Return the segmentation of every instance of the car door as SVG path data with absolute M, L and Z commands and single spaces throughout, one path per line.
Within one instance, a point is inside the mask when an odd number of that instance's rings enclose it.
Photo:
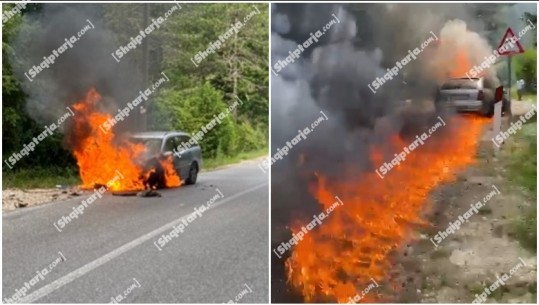
M 180 163 L 179 159 L 175 156 L 174 152 L 178 146 L 177 140 L 172 136 L 171 136 L 165 139 L 165 141 L 163 151 L 163 155 L 168 156 L 168 155 L 172 155 L 174 164 L 174 167 L 179 174 L 180 170 Z
M 182 147 L 187 147 L 190 139 L 188 136 L 180 135 L 182 136 L 176 136 L 176 141 L 178 144 L 179 150 L 178 148 L 179 153 L 175 154 L 178 160 L 179 164 L 179 170 L 182 180 L 186 180 L 189 174 L 189 170 L 192 160 L 192 148 L 182 149 Z M 182 145 L 183 142 L 186 145 Z
M 192 146 L 190 150 L 190 154 L 191 162 L 197 162 L 199 170 L 201 169 L 202 165 L 201 149 L 199 144 L 196 144 Z

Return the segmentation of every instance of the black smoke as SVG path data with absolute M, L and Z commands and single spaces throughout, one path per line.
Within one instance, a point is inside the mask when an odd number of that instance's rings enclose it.
M 435 123 L 439 114 L 434 111 L 433 102 L 438 80 L 432 68 L 432 58 L 419 57 L 400 71 L 398 76 L 386 83 L 374 94 L 367 85 L 382 75 L 396 63 L 433 34 L 444 32 L 451 36 L 463 35 L 465 41 L 468 34 L 459 31 L 442 30 L 453 20 L 465 23 L 468 30 L 483 34 L 485 28 L 482 21 L 475 13 L 481 4 L 272 4 L 272 40 L 271 61 L 272 67 L 287 57 L 297 47 L 336 16 L 341 21 L 301 54 L 299 58 L 279 71 L 278 75 L 272 75 L 271 124 L 271 140 L 272 154 L 297 134 L 297 130 L 309 126 L 324 111 L 328 118 L 303 140 L 291 149 L 287 156 L 272 165 L 272 248 L 291 237 L 287 226 L 294 220 L 310 217 L 321 208 L 309 192 L 309 184 L 315 181 L 315 173 L 322 173 L 331 181 L 357 181 L 361 175 L 379 165 L 371 162 L 370 151 L 373 146 L 386 147 L 386 160 L 390 160 L 394 152 L 389 144 L 390 137 L 395 134 L 412 139 Z M 272 300 L 279 302 L 301 302 L 301 297 L 294 294 L 286 284 L 282 259 L 278 259 L 272 254 Z M 434 58 L 441 62 L 436 67 L 451 68 L 452 63 L 444 58 Z M 436 136 L 451 136 L 451 127 L 447 126 Z M 477 51 L 481 54 L 485 52 L 485 41 L 478 41 Z M 495 10 L 493 4 L 484 4 Z
M 16 77 L 22 82 L 23 90 L 28 96 L 26 107 L 28 114 L 39 123 L 48 124 L 55 122 L 61 116 L 67 112 L 67 107 L 81 100 L 91 88 L 96 88 L 103 98 L 99 106 L 101 111 L 113 113 L 137 96 L 141 86 L 141 80 L 135 65 L 126 56 L 118 63 L 111 55 L 123 42 L 119 41 L 114 33 L 108 30 L 106 25 L 101 18 L 103 11 L 103 4 L 43 4 L 41 10 L 24 15 L 22 25 L 14 38 L 12 46 L 14 51 L 10 59 L 13 64 Z M 91 23 L 94 28 L 89 29 L 69 48 L 55 58 L 55 62 L 40 72 L 32 79 L 28 79 L 29 71 L 33 66 L 37 66 L 69 39 Z M 71 125 L 69 119 L 63 127 L 65 133 L 69 133 Z M 122 128 L 129 128 L 127 124 L 123 124 Z

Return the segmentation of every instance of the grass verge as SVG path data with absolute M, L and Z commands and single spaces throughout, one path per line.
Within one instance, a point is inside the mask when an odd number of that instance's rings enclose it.
M 531 206 L 524 209 L 522 215 L 513 221 L 513 228 L 515 236 L 522 246 L 527 249 L 536 253 L 537 249 L 537 198 L 536 194 L 537 190 L 537 172 L 536 168 L 537 164 L 537 124 L 536 117 L 528 123 L 515 135 L 513 141 L 509 142 L 510 160 L 508 170 L 510 182 L 524 190 L 530 198 Z
M 523 92 L 522 98 L 522 102 L 523 101 L 535 102 L 537 98 L 537 94 L 536 93 L 528 92 Z M 512 100 L 517 100 L 518 94 L 517 95 L 517 90 L 514 86 L 511 90 L 511 94 Z
M 50 167 L 46 168 L 39 168 L 10 170 L 8 169 L 3 171 L 2 176 L 2 189 L 11 188 L 29 189 L 34 188 L 52 188 L 58 185 L 77 185 L 81 182 L 78 176 L 77 168 L 72 168 Z
M 203 170 L 209 170 L 217 168 L 225 165 L 237 163 L 246 160 L 248 160 L 268 155 L 268 148 L 264 148 L 262 149 L 249 152 L 243 152 L 238 154 L 234 156 L 219 157 L 210 159 L 203 160 Z

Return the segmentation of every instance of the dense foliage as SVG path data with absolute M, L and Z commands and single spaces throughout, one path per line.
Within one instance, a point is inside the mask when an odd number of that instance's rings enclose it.
M 535 49 L 525 50 L 525 53 L 515 56 L 515 75 L 517 79 L 524 79 L 526 86 L 527 91 L 531 92 L 536 93 L 537 87 L 536 85 L 537 81 L 537 72 L 536 68 L 537 64 L 537 50 Z
M 141 74 L 147 73 L 148 84 L 162 77 L 160 72 L 165 72 L 171 81 L 152 96 L 148 111 L 148 130 L 180 130 L 195 133 L 211 121 L 214 116 L 224 111 L 239 100 L 241 104 L 228 114 L 224 120 L 205 135 L 201 144 L 204 156 L 214 158 L 262 149 L 268 145 L 268 6 L 264 4 L 255 5 L 249 4 L 182 4 L 182 8 L 170 16 L 162 27 L 148 36 L 148 65 L 143 64 L 144 48 L 136 48 L 130 56 Z M 10 43 L 21 26 L 24 14 L 37 14 L 46 4 L 28 4 L 25 10 L 9 19 L 3 26 L 2 48 L 3 56 L 2 70 L 3 86 L 3 159 L 18 151 L 35 136 L 43 131 L 43 126 L 36 123 L 25 111 L 26 97 L 20 82 L 13 74 L 11 59 L 17 58 Z M 117 39 L 119 47 L 144 28 L 144 15 L 146 9 L 150 19 L 162 16 L 173 5 L 162 3 L 145 4 L 102 4 L 99 10 L 104 23 Z M 62 147 L 62 134 L 55 134 L 37 145 L 35 153 L 17 163 L 16 168 L 30 168 L 36 165 L 46 165 L 64 167 L 75 167 L 75 162 L 69 152 Z M 240 30 L 225 41 L 221 48 L 195 66 L 191 60 L 197 53 L 208 48 L 209 43 L 215 41 L 237 21 L 245 23 Z M 14 4 L 4 4 L 4 12 L 12 8 Z M 245 16 L 250 14 L 253 18 L 244 21 Z

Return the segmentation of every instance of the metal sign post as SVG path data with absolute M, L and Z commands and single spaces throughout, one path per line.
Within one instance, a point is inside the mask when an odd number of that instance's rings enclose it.
M 512 69 L 511 66 L 512 59 L 512 55 L 508 55 L 507 59 L 508 65 L 508 86 L 509 90 L 508 97 L 509 105 L 511 102 L 511 84 L 512 86 L 511 76 L 512 72 L 511 74 Z
M 524 53 L 524 49 L 518 40 L 511 28 L 508 28 L 505 33 L 497 49 L 498 54 L 502 56 L 507 56 L 508 77 L 508 81 L 507 85 L 508 91 L 507 95 L 508 103 L 507 102 L 508 109 L 506 109 L 508 115 L 511 116 L 512 115 L 511 108 L 511 88 L 512 82 L 511 78 L 512 70 L 511 65 L 512 59 L 512 55 Z M 497 94 L 497 95 L 494 107 L 493 130 L 493 137 L 499 134 L 501 130 L 501 121 L 503 101 L 503 90 L 501 94 Z M 496 155 L 499 151 L 499 146 L 494 145 L 494 154 Z M 511 49 L 507 48 L 509 43 Z
M 503 97 L 504 95 L 503 90 L 503 86 L 501 85 L 495 89 L 494 105 L 493 132 L 492 138 L 495 139 L 496 135 L 500 133 L 501 127 L 501 122 L 503 102 Z M 499 144 L 498 144 L 494 141 L 493 140 L 494 146 L 494 156 L 495 154 L 496 156 L 499 151 Z
M 494 108 L 493 129 L 493 138 L 500 133 L 501 129 L 501 121 L 502 107 L 503 101 L 499 101 L 495 103 Z M 494 150 L 494 155 L 497 155 L 500 149 L 499 145 L 493 144 Z

